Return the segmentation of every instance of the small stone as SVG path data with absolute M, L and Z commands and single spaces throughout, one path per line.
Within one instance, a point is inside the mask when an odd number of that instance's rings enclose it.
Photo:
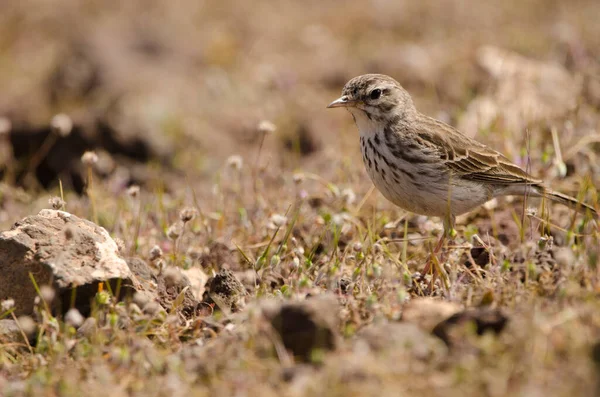
M 433 334 L 437 336 L 449 346 L 459 344 L 465 339 L 461 333 L 465 328 L 456 326 L 472 321 L 475 325 L 477 335 L 482 335 L 486 332 L 492 332 L 497 335 L 504 329 L 508 321 L 508 317 L 503 314 L 501 310 L 483 307 L 475 309 L 468 309 L 455 314 L 436 325 L 432 331 Z M 453 332 L 455 330 L 458 332 Z
M 208 298 L 217 304 L 220 309 L 226 311 L 236 311 L 243 307 L 246 293 L 244 286 L 238 278 L 230 271 L 223 269 L 212 278 L 207 281 L 208 288 L 205 294 L 204 301 L 206 302 Z
M 483 267 L 490 263 L 490 255 L 488 250 L 484 247 L 474 247 L 470 249 L 470 254 L 474 261 L 477 266 Z M 471 263 L 469 261 L 469 263 L 467 265 Z
M 0 319 L 0 347 L 2 344 L 15 343 L 22 343 L 23 339 L 20 328 L 14 320 L 4 318 L 6 319 Z
M 280 336 L 284 346 L 302 361 L 310 362 L 318 351 L 331 351 L 336 349 L 339 344 L 338 317 L 339 308 L 336 297 L 328 294 L 313 297 L 302 302 L 285 303 L 277 307 L 267 307 L 262 311 L 275 330 Z
M 350 292 L 350 287 L 352 284 L 352 280 L 350 277 L 344 276 L 339 279 L 338 284 L 339 291 L 343 294 L 346 294 Z

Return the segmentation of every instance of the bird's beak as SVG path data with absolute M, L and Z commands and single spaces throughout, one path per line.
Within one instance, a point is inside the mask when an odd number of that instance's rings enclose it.
M 326 108 L 347 107 L 352 107 L 356 106 L 357 102 L 356 100 L 351 100 L 346 96 L 342 96 L 329 104 Z

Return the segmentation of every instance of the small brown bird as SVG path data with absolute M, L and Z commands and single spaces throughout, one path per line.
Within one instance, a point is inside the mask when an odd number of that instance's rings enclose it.
M 397 81 L 386 75 L 368 74 L 353 78 L 343 88 L 341 97 L 329 104 L 327 108 L 346 107 L 352 115 L 359 130 L 362 155 L 367 172 L 377 189 L 391 202 L 404 209 L 418 214 L 442 217 L 444 221 L 444 233 L 434 251 L 441 249 L 445 237 L 453 230 L 456 216 L 470 211 L 495 197 L 513 195 L 543 197 L 597 217 L 598 213 L 592 207 L 573 198 L 550 189 L 513 163 L 500 153 L 466 136 L 451 126 L 422 114 L 416 109 L 410 96 Z

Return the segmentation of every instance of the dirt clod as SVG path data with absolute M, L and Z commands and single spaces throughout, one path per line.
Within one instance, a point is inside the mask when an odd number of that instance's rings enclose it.
M 454 345 L 459 337 L 453 330 L 460 328 L 459 326 L 470 322 L 474 323 L 477 335 L 482 335 L 489 331 L 498 334 L 504 329 L 508 321 L 508 317 L 497 309 L 480 308 L 476 309 L 469 309 L 455 314 L 435 326 L 432 333 L 437 336 L 449 346 Z
M 206 289 L 204 296 L 203 303 L 209 304 L 214 303 L 222 310 L 227 312 L 232 311 L 237 311 L 245 305 L 244 298 L 246 295 L 246 291 L 243 284 L 239 280 L 230 270 L 221 270 L 218 274 L 208 280 L 206 284 Z
M 304 361 L 311 361 L 311 356 L 316 349 L 327 351 L 335 350 L 339 343 L 338 339 L 337 320 L 338 305 L 335 297 L 328 295 L 314 297 L 302 302 L 286 303 L 266 314 L 273 327 L 279 335 L 286 349 L 292 352 L 294 356 Z

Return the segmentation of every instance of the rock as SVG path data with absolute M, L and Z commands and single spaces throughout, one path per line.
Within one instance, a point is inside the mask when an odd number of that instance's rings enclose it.
M 464 339 L 462 332 L 465 328 L 459 326 L 470 322 L 474 323 L 477 335 L 481 335 L 489 331 L 498 334 L 504 329 L 508 321 L 508 317 L 503 314 L 499 309 L 479 308 L 475 309 L 470 309 L 457 313 L 442 321 L 434 327 L 432 333 L 437 336 L 449 346 L 453 346 Z
M 473 268 L 475 264 L 478 267 L 484 268 L 488 265 L 495 265 L 503 260 L 506 254 L 506 250 L 502 243 L 494 238 L 486 235 L 486 241 L 484 241 L 477 235 L 472 236 L 473 244 L 469 251 L 470 255 L 464 254 L 461 260 L 464 260 L 464 265 L 469 268 Z
M 196 310 L 199 303 L 191 289 L 192 286 L 189 279 L 183 274 L 182 269 L 175 267 L 168 267 L 162 274 L 158 276 L 158 290 L 159 302 L 164 308 L 168 310 L 175 306 L 182 311 L 184 315 L 191 316 Z
M 73 128 L 68 136 L 55 137 L 52 125 L 35 125 L 27 121 L 13 120 L 13 127 L 9 136 L 9 141 L 15 166 L 16 184 L 27 188 L 31 185 L 30 176 L 34 176 L 37 183 L 46 188 L 57 185 L 59 177 L 65 186 L 71 188 L 80 195 L 85 189 L 86 168 L 81 164 L 81 157 L 86 151 L 95 150 L 102 154 L 99 162 L 95 165 L 96 173 L 101 178 L 114 176 L 118 169 L 126 172 L 125 185 L 135 184 L 142 185 L 152 176 L 147 172 L 143 172 L 137 166 L 155 158 L 169 166 L 169 156 L 163 156 L 151 147 L 149 136 L 160 134 L 145 135 L 138 133 L 139 137 L 129 139 L 123 138 L 124 130 L 112 128 L 106 121 L 105 116 L 99 117 L 93 114 L 74 118 Z M 56 139 L 48 152 L 35 166 L 32 173 L 28 168 L 38 149 L 45 141 Z
M 597 367 L 599 370 L 600 368 L 600 341 L 597 341 L 592 344 L 591 349 L 591 358 L 594 363 Z
M 211 278 L 207 282 L 207 289 L 204 294 L 203 302 L 209 304 L 214 303 L 223 311 L 227 313 L 231 311 L 238 311 L 245 304 L 244 299 L 246 292 L 244 286 L 230 270 L 221 270 L 218 274 Z
M 138 257 L 131 257 L 125 259 L 128 266 L 131 271 L 135 276 L 140 286 L 143 290 L 148 291 L 155 292 L 157 288 L 157 277 L 153 269 L 142 259 Z
M 402 321 L 403 321 L 415 324 L 424 330 L 429 332 L 433 330 L 436 325 L 460 311 L 461 311 L 461 306 L 457 303 L 442 301 L 437 299 L 426 297 L 412 299 L 412 300 L 405 304 L 402 313 Z
M 6 318 L 0 320 L 0 345 L 13 343 L 20 344 L 26 344 L 23 335 L 24 333 L 27 338 L 29 343 L 34 345 L 36 337 L 37 323 L 29 316 L 19 316 L 15 322 L 15 320 Z
M 337 282 L 336 284 L 337 288 L 341 294 L 347 294 L 351 292 L 351 286 L 353 286 L 352 280 L 350 277 L 346 276 L 342 276 Z
M 470 250 L 470 254 L 474 261 L 477 266 L 483 267 L 490 263 L 490 254 L 488 250 L 484 247 L 479 246 L 477 247 L 472 247 Z M 470 261 L 465 265 L 468 267 L 472 267 L 472 263 Z
M 12 319 L 0 319 L 0 345 L 4 344 L 13 343 L 22 343 L 23 339 L 22 334 L 16 322 Z
M 402 349 L 410 352 L 413 357 L 425 360 L 441 357 L 448 350 L 444 343 L 415 324 L 409 323 L 397 322 L 395 323 L 372 324 L 359 331 L 357 335 L 356 343 L 366 343 L 369 348 L 376 353 L 383 352 L 390 349 Z
M 285 303 L 277 307 L 265 308 L 263 312 L 265 316 L 279 335 L 286 349 L 292 352 L 294 356 L 304 361 L 311 361 L 313 351 L 318 350 L 331 351 L 336 349 L 339 344 L 338 325 L 338 313 L 339 309 L 336 296 L 328 295 L 316 296 L 301 302 Z
M 77 288 L 75 306 L 84 315 L 89 312 L 91 299 L 97 293 L 99 282 L 110 282 L 115 292 L 118 279 L 124 280 L 121 291 L 121 296 L 127 287 L 137 283 L 125 261 L 118 254 L 117 244 L 102 227 L 63 211 L 44 209 L 38 215 L 30 216 L 16 223 L 11 229 L 0 234 L 0 301 L 9 298 L 15 299 L 15 314 L 32 314 L 36 292 L 28 274 L 34 275 L 37 285 L 51 285 L 56 289 L 57 297 L 53 302 L 53 309 L 69 309 L 72 288 Z

